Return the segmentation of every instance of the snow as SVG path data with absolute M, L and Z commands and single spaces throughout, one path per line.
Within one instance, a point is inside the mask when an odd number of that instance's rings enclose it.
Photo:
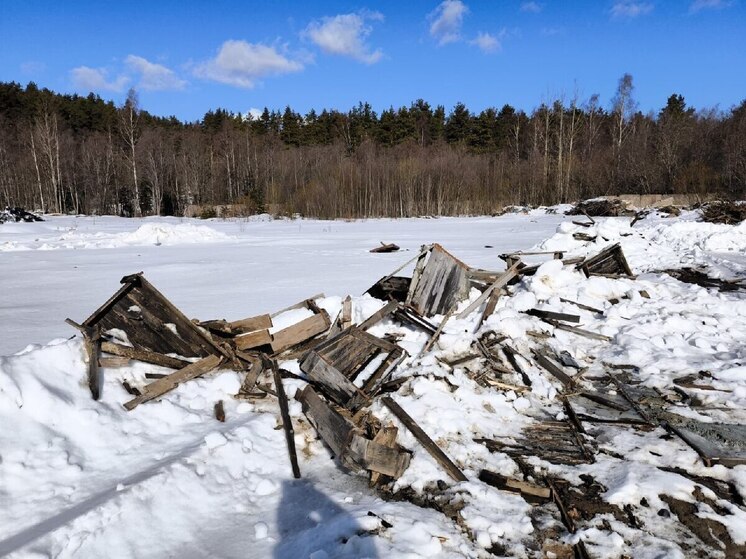
M 537 517 L 523 498 L 476 481 L 481 468 L 520 479 L 522 471 L 505 453 L 493 453 L 473 439 L 513 440 L 536 418 L 563 415 L 556 381 L 523 360 L 532 388 L 520 395 L 480 386 L 468 375 L 466 363 L 451 370 L 438 361 L 467 353 L 479 315 L 449 321 L 431 353 L 419 356 L 428 336 L 385 320 L 370 330 L 372 334 L 396 333 L 410 356 L 393 374 L 408 379 L 394 397 L 465 473 L 469 481 L 456 484 L 401 425 L 398 442 L 413 452 L 411 464 L 395 487 L 420 494 L 445 481 L 447 497 L 461 504 L 460 526 L 433 509 L 382 499 L 363 478 L 342 471 L 308 425 L 293 395 L 305 383 L 294 379 L 285 381 L 303 478 L 293 480 L 277 409 L 271 398 L 247 402 L 232 399 L 243 378 L 227 370 L 185 383 L 163 398 L 126 412 L 121 404 L 129 398 L 120 381 L 144 383 L 145 373 L 169 370 L 137 362 L 121 369 L 106 369 L 101 401 L 93 402 L 86 386 L 83 341 L 62 322 L 66 316 L 81 321 L 117 289 L 119 277 L 140 271 L 189 317 L 238 319 L 280 309 L 321 291 L 319 305 L 335 316 L 348 292 L 353 296 L 353 320 L 358 323 L 382 306 L 382 302 L 362 294 L 372 283 L 412 257 L 422 244 L 438 242 L 470 266 L 502 270 L 499 253 L 521 250 L 564 250 L 567 256 L 590 254 L 619 241 L 638 279 L 588 278 L 552 259 L 502 297 L 480 330 L 504 335 L 525 355 L 533 331 L 555 335 L 546 342 L 589 368 L 587 376 L 607 365 L 634 364 L 643 386 L 666 388 L 677 378 L 706 370 L 716 391 L 701 391 L 702 410 L 673 406 L 683 416 L 695 414 L 702 421 L 746 422 L 746 296 L 682 283 L 656 271 L 697 265 L 722 278 L 745 277 L 746 228 L 700 223 L 689 212 L 676 219 L 652 215 L 632 227 L 628 218 L 599 219 L 591 229 L 572 225 L 568 216 L 533 211 L 496 217 L 353 221 L 277 220 L 196 220 L 169 218 L 53 217 L 42 223 L 5 224 L 0 229 L 0 320 L 6 327 L 0 340 L 0 507 L 0 556 L 21 557 L 443 557 L 488 557 L 490 549 L 503 549 L 512 557 L 537 557 L 533 539 L 553 521 Z M 661 494 L 694 503 L 695 482 L 660 465 L 728 481 L 746 495 L 746 466 L 706 468 L 692 449 L 658 429 L 647 432 L 611 426 L 594 433 L 600 452 L 595 463 L 572 467 L 541 463 L 537 466 L 576 485 L 588 474 L 604 487 L 600 495 L 609 504 L 632 507 L 646 530 L 634 530 L 610 515 L 565 540 L 583 539 L 594 557 L 690 557 L 671 521 L 657 514 L 668 507 Z M 606 344 L 560 331 L 522 312 L 534 307 L 581 315 L 581 327 L 612 337 Z M 746 511 L 703 490 L 718 508 L 700 502 L 698 516 L 721 521 L 735 542 L 743 542 Z M 273 331 L 309 316 L 305 308 L 276 315 Z M 398 243 L 405 251 L 388 255 L 367 252 L 381 241 Z M 371 411 L 383 421 L 397 421 L 388 409 L 375 402 Z M 603 318 L 560 300 L 577 301 L 604 310 Z M 215 421 L 212 405 L 223 399 L 227 422 Z M 596 243 L 574 240 L 574 231 L 598 236 Z M 298 373 L 297 361 L 281 365 Z

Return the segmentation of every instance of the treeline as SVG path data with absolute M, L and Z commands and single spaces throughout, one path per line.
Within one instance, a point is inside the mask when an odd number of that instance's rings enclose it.
M 47 211 L 121 215 L 182 214 L 188 206 L 233 204 L 245 213 L 270 211 L 326 218 L 347 217 L 489 214 L 508 204 L 550 204 L 614 193 L 698 193 L 743 198 L 746 193 L 746 101 L 727 111 L 688 108 L 682 95 L 673 94 L 658 113 L 643 114 L 634 102 L 632 77 L 624 74 L 607 108 L 595 94 L 586 100 L 557 98 L 527 113 L 507 105 L 474 113 L 460 103 L 450 110 L 418 100 L 407 107 L 376 112 L 364 102 L 347 112 L 325 110 L 301 115 L 288 107 L 283 112 L 266 110 L 256 118 L 219 109 L 206 113 L 199 123 L 156 117 L 140 109 L 136 92 L 131 90 L 121 107 L 95 96 L 61 95 L 31 84 L 0 83 L 0 203 Z

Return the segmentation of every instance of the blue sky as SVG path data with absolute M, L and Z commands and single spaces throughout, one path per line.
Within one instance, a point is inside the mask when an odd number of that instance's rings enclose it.
M 464 0 L 351 3 L 347 2 L 151 1 L 74 1 L 0 0 L 0 81 L 33 82 L 59 92 L 97 93 L 120 104 L 130 86 L 138 90 L 142 107 L 155 114 L 196 121 L 209 109 L 220 107 L 242 113 L 265 106 L 281 109 L 288 105 L 302 112 L 326 107 L 347 110 L 360 101 L 369 101 L 376 110 L 406 105 L 418 98 L 450 108 L 459 100 L 475 111 L 508 103 L 528 111 L 548 98 L 599 95 L 604 106 L 608 106 L 620 76 L 627 71 L 634 77 L 636 99 L 642 111 L 659 110 L 671 93 L 682 93 L 690 106 L 728 108 L 746 98 L 746 0 L 614 0 L 586 1 Z

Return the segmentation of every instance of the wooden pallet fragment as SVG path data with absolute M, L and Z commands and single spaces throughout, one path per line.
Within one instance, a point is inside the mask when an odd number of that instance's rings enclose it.
M 585 259 L 577 265 L 577 269 L 583 271 L 586 276 L 602 274 L 607 274 L 622 275 L 632 277 L 634 275 L 625 257 L 620 244 L 616 243 L 593 256 Z

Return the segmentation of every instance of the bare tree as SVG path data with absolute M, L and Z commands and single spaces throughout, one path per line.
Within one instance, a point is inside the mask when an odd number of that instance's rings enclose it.
M 140 197 L 140 191 L 138 179 L 137 168 L 136 147 L 140 137 L 140 112 L 138 96 L 133 87 L 128 92 L 127 97 L 123 105 L 119 111 L 119 130 L 125 145 L 125 157 L 128 161 L 131 168 L 133 184 L 133 210 L 135 216 L 142 216 Z

